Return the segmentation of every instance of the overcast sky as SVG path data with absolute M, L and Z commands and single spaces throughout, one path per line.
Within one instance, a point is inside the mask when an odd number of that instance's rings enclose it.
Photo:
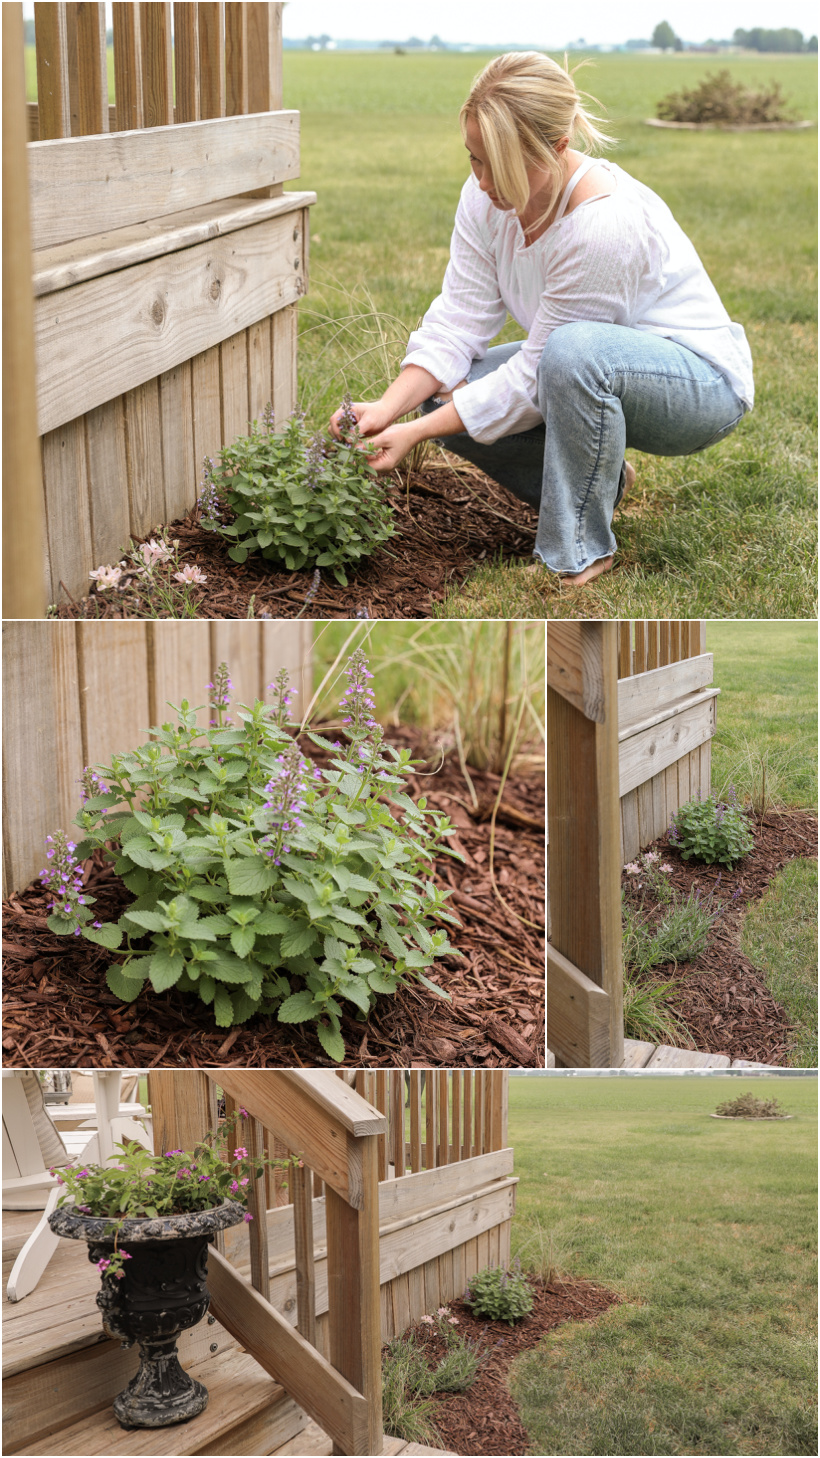
M 508 0 L 502 5 L 490 0 L 416 0 L 412 5 L 398 4 L 393 0 L 289 0 L 284 9 L 284 35 L 295 38 L 325 33 L 334 37 L 362 39 L 405 39 L 412 34 L 426 40 L 436 33 L 445 41 L 492 45 L 530 41 L 552 49 L 581 37 L 591 43 L 621 43 L 631 38 L 649 37 L 656 24 L 665 18 L 684 39 L 695 42 L 708 38 L 730 38 L 736 28 L 789 26 L 810 34 L 817 30 L 817 0 L 786 0 L 781 5 L 769 0 L 625 0 L 618 6 L 607 0 L 589 0 L 582 6 L 546 5 L 543 0 Z
M 773 0 L 625 0 L 617 7 L 608 0 L 589 0 L 573 13 L 568 6 L 547 6 L 543 0 L 507 0 L 503 5 L 487 0 L 416 0 L 412 5 L 398 4 L 393 0 L 287 0 L 283 25 L 285 37 L 296 38 L 325 33 L 335 38 L 367 40 L 406 39 L 413 34 L 426 41 L 436 33 L 446 42 L 495 45 L 531 43 L 554 50 L 582 37 L 591 44 L 619 44 L 631 38 L 649 38 L 657 22 L 666 19 L 683 39 L 691 42 L 731 37 L 735 29 L 792 27 L 801 30 L 807 37 L 817 31 L 817 0 L 785 0 L 781 5 Z M 24 0 L 24 16 L 33 17 L 33 0 Z M 109 27 L 111 23 L 111 5 L 106 5 Z

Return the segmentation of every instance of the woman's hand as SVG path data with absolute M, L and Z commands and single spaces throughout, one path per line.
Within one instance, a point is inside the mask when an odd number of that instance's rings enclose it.
M 355 416 L 360 435 L 364 438 L 369 438 L 387 428 L 394 418 L 384 406 L 383 401 L 376 402 L 354 402 L 350 408 Z M 332 435 L 337 439 L 341 439 L 342 419 L 345 411 L 342 405 L 331 418 L 329 427 Z
M 386 474 L 393 470 L 412 449 L 419 438 L 416 421 L 402 424 L 392 425 L 378 434 L 368 437 L 368 447 L 377 447 L 377 453 L 373 454 L 368 453 L 368 462 L 378 474 Z

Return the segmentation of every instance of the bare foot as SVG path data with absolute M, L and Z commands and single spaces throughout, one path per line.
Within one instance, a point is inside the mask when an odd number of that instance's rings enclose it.
M 626 479 L 623 494 L 618 505 L 622 507 L 627 494 L 636 480 L 636 469 L 628 462 L 626 462 Z
M 599 559 L 578 574 L 570 574 L 562 575 L 561 580 L 563 584 L 578 587 L 585 585 L 604 573 L 612 569 L 614 557 L 612 555 Z

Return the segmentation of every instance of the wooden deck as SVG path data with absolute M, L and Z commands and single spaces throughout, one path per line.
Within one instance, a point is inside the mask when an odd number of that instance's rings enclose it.
M 665 1069 L 745 1069 L 751 1071 L 762 1071 L 774 1066 L 743 1060 L 732 1060 L 728 1055 L 703 1053 L 694 1050 L 682 1049 L 635 1040 L 624 1039 L 624 1059 L 620 1066 L 624 1068 L 656 1070 Z M 546 1067 L 553 1068 L 557 1067 L 555 1055 L 548 1049 Z
M 2 1354 L 4 1453 L 70 1458 L 132 1458 L 165 1455 L 331 1455 L 332 1442 L 273 1379 L 210 1316 L 179 1339 L 180 1356 L 187 1371 L 207 1385 L 210 1400 L 205 1411 L 188 1423 L 160 1430 L 123 1430 L 113 1415 L 110 1401 L 137 1371 L 137 1354 L 104 1337 L 96 1301 L 98 1277 L 88 1260 L 85 1244 L 61 1241 L 36 1289 L 20 1302 L 4 1304 L 4 1337 Z M 37 1211 L 8 1211 L 3 1220 L 3 1280 L 5 1285 L 14 1259 L 39 1218 Z M 384 1455 L 436 1455 L 440 1451 L 386 1437 Z

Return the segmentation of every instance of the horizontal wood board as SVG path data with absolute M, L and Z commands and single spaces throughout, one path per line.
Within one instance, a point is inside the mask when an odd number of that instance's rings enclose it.
M 42 435 L 149 381 L 296 302 L 306 290 L 306 210 L 301 209 L 118 271 L 35 300 L 35 333 L 39 430 Z
M 301 623 L 143 622 L 43 622 L 5 623 L 3 631 L 3 678 L 4 730 L 2 752 L 4 799 L 3 836 L 5 894 L 22 889 L 43 868 L 46 836 L 61 828 L 68 832 L 80 803 L 79 779 L 86 764 L 109 762 L 111 754 L 145 742 L 147 728 L 168 716 L 167 701 L 201 703 L 207 698 L 204 688 L 221 661 L 228 661 L 237 699 L 261 698 L 280 667 L 287 667 L 301 703 L 309 701 L 311 649 L 310 627 Z
M 228 117 L 121 132 L 30 143 L 28 148 L 31 203 L 32 247 L 36 250 L 152 219 L 258 188 L 291 180 L 299 175 L 299 112 L 283 111 Z

